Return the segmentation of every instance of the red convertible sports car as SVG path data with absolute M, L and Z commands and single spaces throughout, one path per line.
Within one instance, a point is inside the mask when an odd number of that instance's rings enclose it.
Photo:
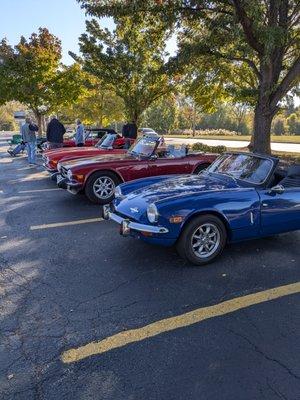
M 58 187 L 65 189 L 74 194 L 84 191 L 89 200 L 95 203 L 102 204 L 110 203 L 114 197 L 114 193 L 116 186 L 123 182 L 131 181 L 135 179 L 161 175 L 198 173 L 210 165 L 216 158 L 216 154 L 188 153 L 188 149 L 184 146 L 177 148 L 173 145 L 165 146 L 164 141 L 160 138 L 149 137 L 145 136 L 136 142 L 126 154 L 120 154 L 106 155 L 99 157 L 92 157 L 69 161 L 59 162 L 57 180 Z
M 98 142 L 95 146 L 87 147 L 61 148 L 59 149 L 49 150 L 43 153 L 43 165 L 48 172 L 53 173 L 57 172 L 57 166 L 58 162 L 63 161 L 76 159 L 81 158 L 86 158 L 91 156 L 95 156 L 107 154 L 123 154 L 127 152 L 127 149 L 125 149 L 125 138 L 114 132 L 115 133 L 108 133 L 101 139 Z M 134 139 L 129 139 L 131 146 L 134 142 Z
M 105 134 L 109 133 L 113 133 L 116 134 L 116 133 L 113 129 L 103 128 L 91 128 L 85 130 L 85 146 L 92 146 L 96 145 L 100 138 L 101 139 Z M 73 134 L 71 137 L 65 138 L 63 143 L 63 147 L 74 147 L 77 145 L 76 144 L 74 136 Z

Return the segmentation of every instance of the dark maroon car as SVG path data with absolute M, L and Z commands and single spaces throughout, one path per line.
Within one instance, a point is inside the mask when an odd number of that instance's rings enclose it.
M 140 139 L 126 154 L 104 155 L 96 157 L 83 158 L 76 160 L 66 161 L 58 164 L 58 168 L 57 183 L 59 187 L 65 189 L 74 194 L 84 191 L 89 200 L 95 203 L 104 204 L 111 202 L 114 196 L 115 187 L 121 183 L 137 179 L 151 176 L 175 174 L 197 174 L 211 164 L 216 158 L 216 154 L 193 153 L 189 153 L 186 146 L 181 146 L 177 148 L 174 144 L 166 146 L 163 139 L 158 137 L 146 137 Z

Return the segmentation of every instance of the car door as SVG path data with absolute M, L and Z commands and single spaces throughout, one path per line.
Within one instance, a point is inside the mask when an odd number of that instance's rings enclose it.
M 261 230 L 263 235 L 276 234 L 289 231 L 300 229 L 300 187 L 285 187 L 282 192 L 268 189 L 259 191 L 261 202 Z
M 143 178 L 151 176 L 150 171 L 150 166 L 149 168 L 150 163 L 149 159 L 138 159 L 134 158 L 131 162 L 127 162 L 122 165 L 117 166 L 116 169 L 118 173 L 122 176 L 125 181 L 131 181 L 131 180 Z
M 164 158 L 159 157 L 155 159 L 151 159 L 149 162 L 150 175 L 153 176 L 173 174 L 187 174 L 190 172 L 190 168 L 189 164 L 186 159 L 186 157 L 176 158 Z

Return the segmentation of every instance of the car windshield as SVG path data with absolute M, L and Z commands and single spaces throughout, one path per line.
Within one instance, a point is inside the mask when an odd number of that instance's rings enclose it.
M 209 168 L 207 171 L 210 172 L 222 174 L 227 175 L 235 179 L 243 180 L 252 184 L 262 184 L 267 178 L 273 166 L 273 163 L 270 159 L 258 157 L 250 154 L 225 154 L 217 159 Z
M 106 134 L 97 142 L 96 147 L 101 148 L 109 148 L 113 147 L 113 144 L 116 138 L 116 134 Z
M 152 155 L 157 145 L 157 138 L 149 137 L 142 137 L 139 141 L 130 148 L 129 153 L 135 156 L 137 156 L 148 157 Z

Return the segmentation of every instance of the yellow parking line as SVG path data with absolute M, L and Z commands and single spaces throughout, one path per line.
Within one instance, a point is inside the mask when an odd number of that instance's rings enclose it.
M 300 292 L 300 282 L 278 287 L 236 298 L 225 301 L 218 304 L 198 309 L 176 316 L 157 321 L 145 326 L 139 328 L 121 332 L 97 342 L 92 342 L 78 348 L 74 348 L 66 351 L 60 356 L 64 363 L 72 363 L 86 358 L 90 356 L 107 352 L 113 349 L 121 347 L 128 344 L 144 340 L 153 337 L 162 333 L 172 331 L 176 329 L 189 326 L 205 320 L 227 314 L 255 305 Z
M 84 224 L 88 223 L 99 222 L 103 221 L 103 218 L 93 218 L 89 219 L 80 220 L 65 222 L 57 223 L 45 224 L 33 226 L 30 226 L 30 230 L 37 230 L 53 228 L 60 227 L 75 225 Z
M 42 189 L 30 190 L 26 190 L 20 191 L 17 193 L 31 193 L 40 192 L 53 191 L 62 190 L 58 188 L 47 188 L 46 189 Z

